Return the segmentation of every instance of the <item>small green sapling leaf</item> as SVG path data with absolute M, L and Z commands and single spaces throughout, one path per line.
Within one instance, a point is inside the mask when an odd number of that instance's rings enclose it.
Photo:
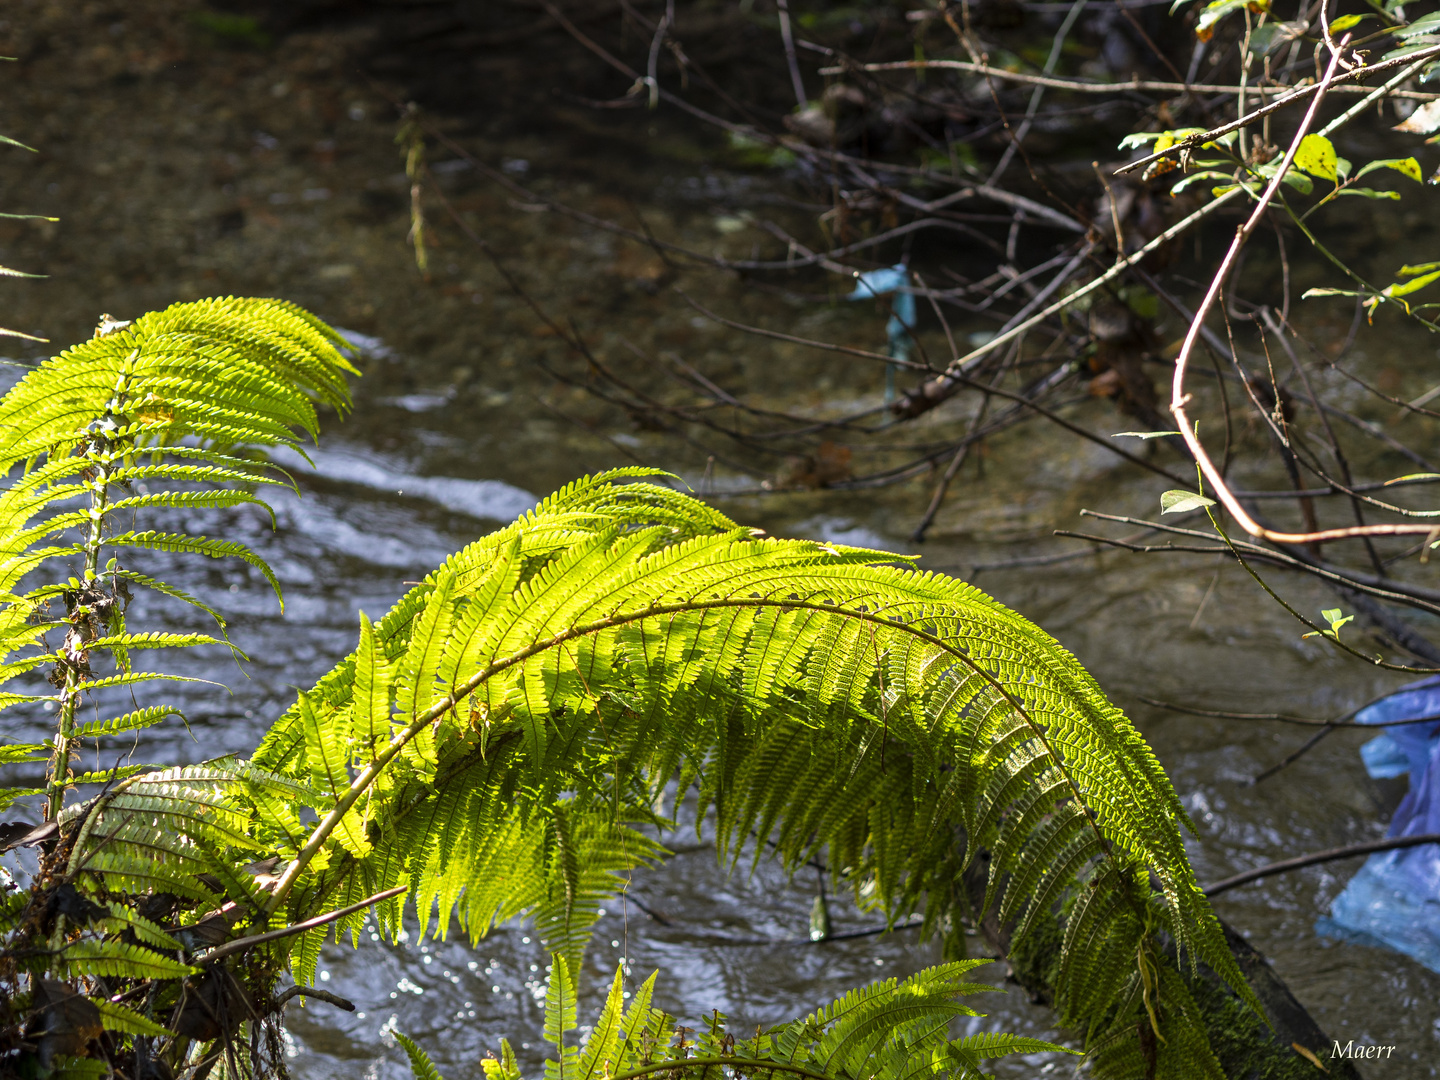
M 1322 609 L 1321 613 L 1322 617 L 1329 625 L 1330 629 L 1322 631 L 1314 631 L 1301 636 L 1305 638 L 1323 635 L 1339 642 L 1339 629 L 1354 619 L 1354 615 L 1344 616 L 1340 607 L 1330 609 Z
M 1181 489 L 1173 489 L 1163 493 L 1161 497 L 1162 514 L 1171 513 L 1182 513 L 1192 510 L 1216 505 L 1216 501 L 1200 494 L 1191 492 Z

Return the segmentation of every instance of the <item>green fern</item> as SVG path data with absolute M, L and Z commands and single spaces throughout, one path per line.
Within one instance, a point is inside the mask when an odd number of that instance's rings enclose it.
M 46 746 L 5 747 L 0 762 L 48 759 L 44 815 L 59 826 L 60 842 L 45 853 L 40 880 L 49 884 L 33 897 L 5 893 L 5 978 L 23 981 L 0 989 L 0 1001 L 17 1003 L 20 1012 L 0 1010 L 0 1048 L 13 1053 L 38 978 L 88 986 L 100 1023 L 130 1045 L 137 1039 L 175 1039 L 162 1018 L 108 1000 L 116 986 L 154 986 L 147 1000 L 170 1001 L 185 977 L 200 975 L 177 934 L 222 904 L 261 907 L 235 867 L 265 854 L 252 845 L 249 817 L 230 804 L 230 787 L 266 787 L 263 774 L 223 765 L 155 773 L 143 764 L 76 776 L 69 767 L 78 740 L 125 737 L 181 713 L 170 705 L 135 705 L 131 689 L 155 681 L 203 682 L 139 666 L 157 651 L 223 642 L 223 621 L 215 611 L 187 594 L 120 563 L 130 551 L 157 550 L 242 559 L 279 587 L 265 563 L 241 544 L 135 526 L 139 516 L 155 512 L 260 505 L 258 485 L 294 483 L 263 457 L 266 447 L 294 447 L 318 431 L 317 407 L 347 408 L 350 365 L 339 352 L 340 337 L 311 315 L 283 301 L 229 298 L 181 304 L 123 325 L 105 320 L 92 339 L 38 365 L 0 400 L 0 467 L 10 478 L 0 497 L 0 681 L 25 691 L 0 693 L 0 709 L 48 704 L 59 716 L 54 737 Z M 132 588 L 147 588 L 192 605 L 214 617 L 222 636 L 133 629 L 125 618 Z M 84 783 L 107 785 L 98 799 L 66 806 L 67 792 Z M 54 904 L 54 887 L 100 897 Z M 76 1059 L 61 1071 L 108 1070 L 102 1061 Z M 81 702 L 94 702 L 96 719 L 79 723 Z M 0 809 L 27 791 L 0 791 Z M 175 924 L 167 927 L 140 912 L 142 905 Z M 129 709 L 108 709 L 124 697 Z
M 954 916 L 948 878 L 983 850 L 989 855 L 989 895 L 1023 935 L 1073 893 L 1058 997 L 1067 1018 L 1135 1027 L 1114 1010 L 1133 996 L 1141 943 L 1157 929 L 1249 995 L 1189 867 L 1179 835 L 1185 814 L 1148 747 L 1072 657 L 1040 630 L 964 583 L 895 566 L 893 555 L 811 543 L 761 540 L 696 506 L 677 519 L 674 493 L 634 483 L 610 515 L 585 523 L 569 507 L 615 483 L 605 476 L 573 487 L 523 520 L 456 555 L 367 631 L 361 648 L 274 725 L 253 763 L 296 778 L 314 775 L 317 730 L 352 734 L 342 776 L 326 750 L 327 798 L 314 805 L 323 822 L 299 847 L 271 907 L 299 888 L 305 897 L 333 895 L 357 873 L 372 891 L 409 881 L 419 912 L 438 900 L 442 928 L 451 911 L 474 938 L 499 919 L 529 913 L 551 947 L 575 960 L 595 916 L 573 876 L 575 866 L 627 868 L 659 853 L 623 849 L 624 816 L 648 815 L 677 769 L 699 785 L 703 806 L 714 806 L 721 849 L 736 859 L 747 837 L 771 838 L 791 869 L 827 848 L 861 903 L 879 905 L 890 917 L 924 906 L 931 926 Z M 356 699 L 361 653 L 395 672 L 388 742 L 376 753 L 374 684 Z M 373 851 L 359 851 L 344 826 L 358 814 L 374 838 Z M 496 895 L 497 868 L 507 868 L 508 896 Z M 398 927 L 398 903 L 382 916 L 393 933 Z M 1175 1008 L 1166 1023 L 1186 1024 L 1186 1010 Z
M 979 1034 L 951 1040 L 948 1033 L 954 1018 L 981 1016 L 959 999 L 997 989 L 987 984 L 967 981 L 967 972 L 989 960 L 960 961 L 926 969 L 904 980 L 891 979 L 855 990 L 804 1018 L 742 1039 L 729 1032 L 717 1011 L 698 1032 L 650 1006 L 657 975 L 645 981 L 627 1010 L 623 1006 L 623 971 L 617 970 L 604 1006 L 582 1049 L 564 1038 L 575 1026 L 573 991 L 565 958 L 555 955 L 546 989 L 546 1037 L 558 1054 L 544 1064 L 546 1080 L 625 1080 L 650 1074 L 705 1078 L 715 1071 L 820 1080 L 909 1080 L 916 1077 L 948 1077 L 957 1080 L 986 1080 L 982 1062 L 1017 1053 L 1076 1051 L 1042 1040 L 1005 1034 Z M 430 1057 L 407 1036 L 395 1034 L 410 1059 L 414 1080 L 443 1080 Z M 487 1080 L 520 1080 L 510 1044 L 502 1042 L 502 1056 L 481 1061 Z
M 104 555 L 104 550 L 147 549 L 239 558 L 260 570 L 279 593 L 278 583 L 265 563 L 239 543 L 146 530 L 116 530 L 110 522 L 156 508 L 220 508 L 260 502 L 252 486 L 289 482 L 278 470 L 231 450 L 238 447 L 298 446 L 300 434 L 318 434 L 316 402 L 342 410 L 350 402 L 344 376 L 355 371 L 337 350 L 338 336 L 313 316 L 283 301 L 227 298 L 176 305 L 125 325 L 105 323 L 93 338 L 52 358 L 27 375 L 0 402 L 0 470 L 22 469 L 0 498 L 0 661 L 40 646 L 41 653 L 20 663 L 52 665 L 60 723 L 47 786 L 47 816 L 56 817 L 63 805 L 79 700 L 101 690 L 170 675 L 130 670 L 130 654 L 134 649 L 185 647 L 214 641 L 205 635 L 128 634 L 125 622 L 129 583 L 152 584 Z M 141 710 L 84 725 L 84 738 L 115 735 L 157 722 L 172 711 Z M 58 562 L 71 577 L 14 595 L 21 579 Z M 120 671 L 110 677 L 96 677 L 91 654 L 112 653 Z M 46 632 L 64 630 L 64 642 L 57 651 L 42 647 Z M 52 619 L 45 614 L 56 599 L 64 602 L 64 616 Z M 89 503 L 84 510 L 69 509 L 77 497 Z M 149 490 L 154 483 L 189 485 Z M 0 708 L 28 699 L 5 698 Z
M 244 546 L 131 524 L 134 512 L 259 501 L 249 486 L 286 480 L 249 453 L 315 434 L 317 402 L 342 409 L 348 401 L 337 337 L 311 316 L 278 301 L 223 300 L 177 306 L 70 350 L 31 373 L 0 402 L 0 459 L 17 471 L 0 504 L 0 682 L 15 682 L 0 708 L 49 699 L 60 707 L 53 746 L 11 748 L 17 761 L 48 750 L 47 814 L 59 828 L 44 880 L 104 900 L 54 916 L 44 893 L 5 901 L 6 949 L 18 975 L 68 975 L 107 999 L 123 984 L 166 1008 L 142 1019 L 180 1032 L 191 972 L 219 987 L 226 957 L 242 951 L 258 995 L 284 970 L 308 984 L 326 934 L 357 936 L 369 903 L 393 937 L 408 903 L 427 932 L 482 937 L 496 923 L 527 916 L 554 954 L 548 1031 L 558 1051 L 555 1080 L 595 1071 L 602 1051 L 572 1047 L 574 980 L 601 904 L 631 869 L 666 857 L 642 829 L 669 823 L 658 808 L 675 777 L 714 820 L 720 856 L 730 863 L 771 850 L 790 871 L 823 853 L 836 885 L 892 920 L 923 909 L 929 932 L 974 917 L 955 882 L 978 857 L 988 859 L 986 897 L 1023 947 L 1040 925 L 1064 925 L 1055 994 L 1064 1021 L 1083 1027 L 1099 1061 L 1132 1061 L 1150 1033 L 1197 1076 L 1219 1075 L 1183 980 L 1154 956 L 1166 937 L 1192 967 L 1202 961 L 1254 1004 L 1185 857 L 1180 803 L 1149 747 L 1073 657 L 1043 631 L 967 584 L 916 569 L 886 552 L 764 537 L 633 469 L 574 482 L 513 524 L 460 550 L 375 622 L 361 615 L 357 648 L 275 722 L 251 758 L 178 769 L 70 777 L 73 741 L 132 733 L 176 711 L 157 704 L 77 723 L 80 699 L 171 676 L 135 666 L 150 651 L 224 639 L 134 630 L 125 621 L 128 585 L 196 602 L 105 554 L 145 548 L 242 559 L 274 575 Z M 820 1075 L 977 1075 L 985 1056 L 1029 1045 L 1001 1035 L 952 1042 L 944 1032 L 966 992 L 962 964 L 867 990 L 755 1042 L 752 1055 Z M 614 1070 L 645 1069 L 673 1032 L 646 987 L 621 1019 L 607 1006 L 599 1036 Z M 245 1011 L 236 1003 L 231 1028 L 163 1043 L 171 1062 L 223 1054 Z M 66 806 L 65 792 L 80 780 L 107 784 L 96 797 Z M 30 572 L 60 565 L 47 583 L 16 594 Z M 155 1038 L 121 1016 L 111 1027 L 129 1040 Z M 505 1055 L 485 1067 L 490 1078 L 519 1075 Z M 59 692 L 30 692 L 26 682 L 44 673 Z M 717 1055 L 723 1034 L 699 1037 Z

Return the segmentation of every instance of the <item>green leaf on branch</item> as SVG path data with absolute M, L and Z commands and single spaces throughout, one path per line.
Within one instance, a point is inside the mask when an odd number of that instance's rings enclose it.
M 1162 514 L 1171 513 L 1182 513 L 1197 509 L 1217 505 L 1216 501 L 1200 494 L 1191 492 L 1181 489 L 1173 489 L 1163 493 L 1161 497 Z
M 1332 34 L 1340 33 L 1357 25 L 1363 20 L 1376 17 L 1368 14 L 1350 14 L 1331 20 L 1330 27 Z
M 1295 166 L 1314 176 L 1334 182 L 1338 179 L 1337 166 L 1337 152 L 1329 139 L 1322 135 L 1312 133 L 1305 136 L 1301 142 L 1294 159 Z
M 1161 137 L 1162 133 L 1158 132 L 1139 132 L 1125 136 L 1118 144 L 1118 149 L 1124 150 L 1129 149 L 1136 149 L 1155 141 Z
M 1310 194 L 1313 190 L 1313 182 L 1303 173 L 1288 169 L 1283 178 L 1283 182 L 1297 190 L 1302 194 Z
M 1400 200 L 1402 196 L 1399 192 L 1391 191 L 1381 191 L 1366 187 L 1346 188 L 1340 191 L 1340 195 L 1364 197 L 1373 200 Z
M 1339 630 L 1346 624 L 1354 619 L 1354 615 L 1344 616 L 1340 608 L 1323 609 L 1321 613 L 1322 617 L 1329 625 L 1329 630 L 1315 631 L 1302 635 L 1303 639 L 1322 635 L 1339 641 Z
M 1389 31 L 1395 37 L 1403 40 L 1421 34 L 1440 33 L 1440 12 L 1432 12 L 1406 26 L 1393 28 Z M 1338 21 L 1332 24 L 1332 29 L 1338 25 Z
M 1375 170 L 1386 168 L 1396 171 L 1418 183 L 1423 181 L 1423 175 L 1418 162 L 1414 157 L 1399 159 L 1384 159 L 1372 161 L 1363 166 L 1356 174 L 1356 180 Z
M 1440 269 L 1429 269 L 1440 264 L 1427 264 L 1421 267 L 1402 267 L 1400 272 L 1401 276 L 1421 275 L 1408 282 L 1394 282 L 1381 291 L 1383 295 L 1396 298 L 1415 292 L 1440 278 Z
M 1194 173 L 1177 182 L 1169 191 L 1172 196 L 1180 193 L 1194 184 L 1206 180 L 1227 180 L 1231 178 L 1230 174 L 1213 170 L 1207 170 Z
M 1202 41 L 1208 41 L 1213 35 L 1215 26 L 1228 15 L 1247 7 L 1254 13 L 1266 12 L 1270 10 L 1269 0 L 1212 0 L 1202 12 L 1196 26 L 1196 35 Z

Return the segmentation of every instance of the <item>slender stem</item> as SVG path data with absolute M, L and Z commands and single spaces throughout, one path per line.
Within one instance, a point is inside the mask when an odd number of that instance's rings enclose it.
M 1202 473 L 1227 511 L 1249 535 L 1283 544 L 1311 544 L 1324 541 L 1379 535 L 1430 534 L 1434 525 L 1412 524 L 1393 524 L 1358 526 L 1294 533 L 1272 530 L 1261 525 L 1244 509 L 1205 450 L 1186 411 L 1191 396 L 1184 387 L 1190 358 L 1201 333 L 1204 320 L 1220 295 L 1245 243 L 1264 215 L 1310 128 L 1338 67 L 1344 48 L 1336 48 L 1328 69 L 1288 149 L 1250 216 L 1237 230 L 1236 235 L 1194 316 L 1177 359 L 1172 389 L 1171 409 L 1182 437 L 1190 448 Z
M 1008 167 L 1021 144 L 1029 133 L 1043 97 L 1044 85 L 1037 85 L 1032 95 L 1023 120 L 987 181 L 987 186 L 994 186 Z M 1060 57 L 1065 41 L 1086 4 L 1088 0 L 1075 0 L 1053 39 L 1052 47 L 1043 70 L 1046 76 L 1052 75 Z
M 85 648 L 85 638 L 75 632 L 90 619 L 87 604 L 78 597 L 71 613 L 71 626 L 62 649 L 62 661 L 65 665 L 65 680 L 61 696 L 59 723 L 46 788 L 45 820 L 55 820 L 62 810 L 74 740 L 75 720 L 82 683 L 79 659 Z M 82 587 L 88 589 L 97 580 L 104 521 L 108 500 L 108 485 L 113 457 L 108 439 L 97 435 L 88 457 L 95 475 L 86 483 L 90 491 L 89 532 L 85 545 L 85 560 Z
M 808 102 L 799 67 L 788 7 L 788 0 L 777 0 L 780 30 L 793 90 L 799 107 L 805 110 Z
M 1236 100 L 1236 115 L 1244 115 L 1249 76 L 1253 55 L 1250 46 L 1253 29 L 1250 9 L 1247 5 L 1244 9 L 1245 30 L 1240 46 L 1241 64 L 1240 79 Z M 1249 158 L 1247 146 L 1247 132 L 1243 129 L 1238 133 L 1237 149 L 1242 160 Z
M 1017 72 L 982 64 L 949 60 L 912 60 L 819 68 L 820 74 L 846 74 L 853 70 L 876 72 L 913 69 L 950 69 L 1023 84 L 1040 86 L 1080 93 L 1112 95 L 1127 91 L 1172 94 L 1191 92 L 1207 94 L 1236 94 L 1240 88 L 1236 85 L 1193 84 L 1140 80 L 1101 82 Z M 1421 91 L 1398 91 L 1391 95 L 1424 101 L 1436 100 L 1440 94 Z M 1331 87 L 1331 91 L 1352 94 L 1372 93 L 1368 87 L 1342 84 Z M 1302 100 L 1306 94 L 1314 92 L 1314 86 L 1295 87 L 1296 97 L 1284 101 Z M 1434 58 L 1434 53 L 1427 53 L 1422 63 Z M 1275 104 L 1273 100 L 1264 109 L 1266 115 Z M 1386 64 L 1386 69 L 1394 68 L 1396 61 Z
M 1435 715 L 1398 720 L 1386 721 L 1383 725 L 1363 723 L 1350 719 L 1375 701 L 1351 710 L 1338 719 L 1326 719 L 1296 716 L 1282 713 L 1246 713 L 1198 708 L 1136 694 L 1137 699 L 1146 704 L 1172 712 L 1203 717 L 1238 720 L 1252 722 L 1278 722 L 1301 726 L 1327 728 L 1353 728 L 1374 731 L 1380 728 L 1424 724 L 1433 724 L 1440 721 L 1440 715 Z
M 1270 864 L 1223 879 L 1205 887 L 1203 891 L 1207 897 L 1217 895 L 1239 886 L 1288 871 L 1335 860 L 1429 844 L 1440 844 L 1440 834 L 1425 834 L 1392 838 L 1317 852 Z
M 407 891 L 409 885 L 405 884 L 383 891 L 368 898 L 340 909 L 282 928 L 240 938 L 217 946 L 204 957 L 204 962 L 209 963 L 257 945 L 291 936 L 322 926 Z M 303 988 L 300 992 L 309 993 L 309 988 Z

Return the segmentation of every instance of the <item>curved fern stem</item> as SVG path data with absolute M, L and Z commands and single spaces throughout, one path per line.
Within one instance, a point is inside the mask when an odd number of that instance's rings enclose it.
M 481 669 L 417 715 L 411 723 L 393 736 L 391 741 L 356 778 L 314 830 L 282 876 L 262 911 L 268 916 L 278 909 L 287 897 L 296 880 L 321 850 L 350 810 L 413 739 L 481 687 L 488 679 L 541 653 L 609 629 L 663 616 L 712 610 L 744 608 L 818 612 L 885 626 L 889 631 L 907 633 L 950 654 L 998 692 L 1025 721 L 1033 736 L 1053 752 L 1044 728 L 1036 723 L 1022 703 L 998 680 L 963 651 L 916 626 L 894 623 L 879 611 L 860 611 L 829 604 L 796 599 L 772 600 L 761 597 L 690 600 L 669 604 L 653 603 L 638 611 L 618 614 L 573 627 L 524 648 Z M 1110 845 L 1101 832 L 1073 776 L 1064 774 L 1078 804 L 1084 808 L 1085 819 L 1106 859 L 1114 861 Z

